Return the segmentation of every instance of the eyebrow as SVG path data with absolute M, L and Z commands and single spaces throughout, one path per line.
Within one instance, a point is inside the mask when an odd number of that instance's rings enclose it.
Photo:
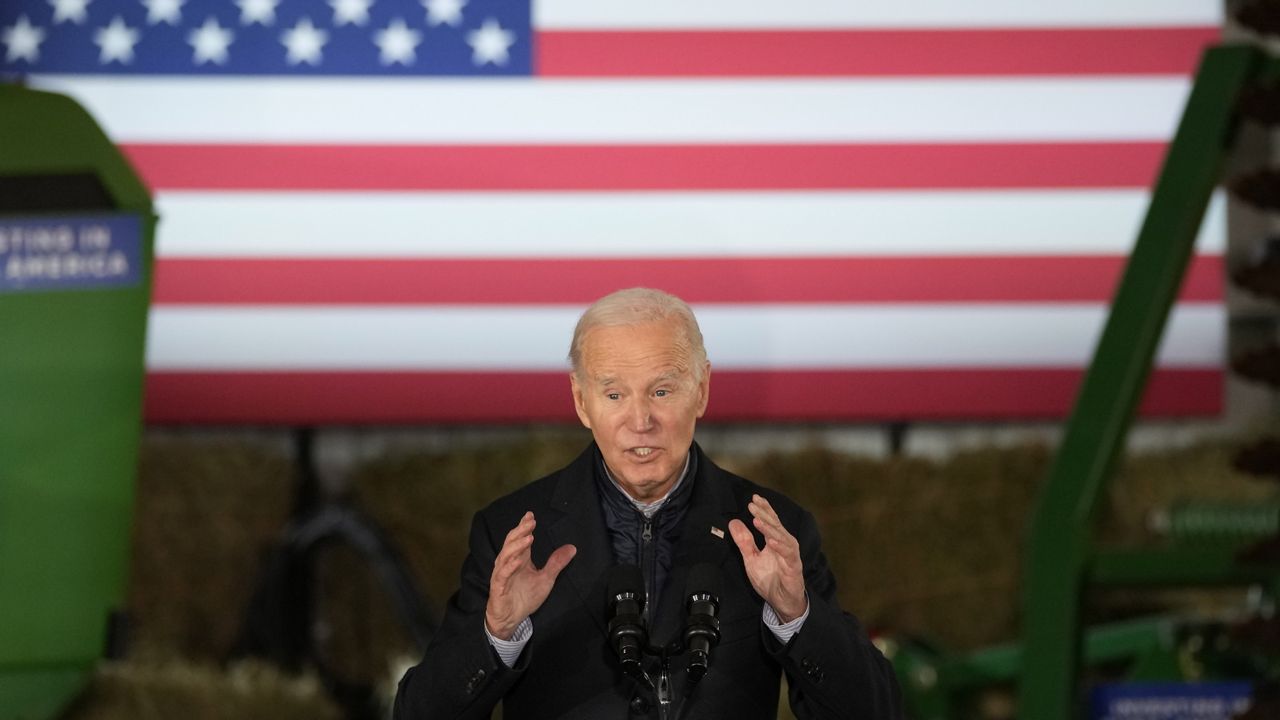
M 660 374 L 651 381 L 650 385 L 670 381 L 678 381 L 683 373 L 677 368 L 672 368 Z M 597 375 L 594 379 L 598 385 L 605 386 L 616 384 L 619 380 L 615 376 L 607 375 Z

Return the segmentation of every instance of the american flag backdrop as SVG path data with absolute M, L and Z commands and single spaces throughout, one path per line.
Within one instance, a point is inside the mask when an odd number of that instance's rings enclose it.
M 8 0 L 0 5 L 0 68 L 38 87 L 72 94 L 94 114 L 155 191 L 161 219 L 148 351 L 147 416 L 154 422 L 415 422 L 573 420 L 564 358 L 574 320 L 588 302 L 614 289 L 644 284 L 677 293 L 698 311 L 713 365 L 711 420 L 1017 419 L 1062 417 L 1071 405 L 1203 48 L 1217 39 L 1222 12 L 1218 0 L 1028 2 L 1017 0 L 858 2 L 854 0 L 152 0 Z M 1224 205 L 1216 198 L 1167 331 L 1143 408 L 1151 416 L 1213 415 L 1222 405 Z

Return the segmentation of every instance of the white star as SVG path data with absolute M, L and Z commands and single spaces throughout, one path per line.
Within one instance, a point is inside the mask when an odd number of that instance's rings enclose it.
M 334 10 L 334 26 L 339 27 L 346 24 L 352 24 L 361 26 L 367 23 L 369 19 L 369 8 L 374 0 L 329 0 L 329 4 Z
M 42 29 L 31 25 L 25 13 L 19 17 L 14 25 L 7 27 L 0 34 L 0 38 L 7 47 L 6 56 L 6 62 L 14 62 L 21 59 L 34 64 L 39 58 L 39 45 L 43 42 L 46 32 Z
M 402 19 L 396 18 L 387 28 L 376 33 L 374 42 L 380 49 L 380 60 L 383 65 L 391 65 L 398 62 L 404 65 L 412 64 L 416 59 L 415 47 L 422 42 L 422 33 L 415 30 L 410 30 Z
M 489 63 L 496 65 L 505 65 L 509 60 L 509 48 L 516 42 L 515 33 L 503 29 L 495 19 L 489 17 L 478 30 L 471 31 L 467 36 L 467 41 L 473 50 L 473 64 L 482 65 Z
M 163 22 L 175 26 L 181 23 L 181 8 L 186 0 L 141 0 L 148 10 L 147 23 L 153 25 Z
M 462 20 L 462 10 L 469 0 L 422 0 L 422 5 L 427 9 L 427 23 L 433 27 L 445 24 L 456 27 L 460 25 Z
M 189 33 L 187 39 L 194 49 L 193 62 L 198 65 L 208 62 L 219 64 L 225 64 L 228 59 L 228 47 L 234 39 L 234 34 L 229 28 L 222 28 L 214 17 L 209 16 L 201 27 Z
M 242 25 L 249 25 L 256 23 L 265 26 L 275 24 L 275 9 L 281 0 L 235 0 L 241 11 L 240 21 Z
M 138 30 L 128 27 L 118 14 L 107 27 L 100 28 L 95 32 L 94 41 L 100 48 L 100 63 L 105 64 L 116 61 L 126 65 L 133 60 L 134 52 L 134 45 L 140 40 L 140 34 Z
M 321 51 L 328 38 L 328 33 L 322 30 L 317 29 L 308 18 L 304 17 L 292 28 L 282 34 L 281 41 L 288 49 L 287 60 L 290 65 L 296 65 L 303 62 L 313 65 L 319 65 L 322 55 Z
M 78 24 L 84 23 L 87 19 L 87 6 L 91 0 L 49 0 L 49 4 L 54 7 L 53 24 L 59 24 L 65 21 L 72 21 Z

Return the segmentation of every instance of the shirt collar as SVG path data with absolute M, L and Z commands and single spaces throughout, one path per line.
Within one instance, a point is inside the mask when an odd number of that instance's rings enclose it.
M 642 514 L 647 518 L 651 518 L 674 494 L 678 490 L 685 480 L 690 468 L 693 452 L 691 447 L 680 475 L 677 480 L 668 491 L 660 498 L 648 503 L 634 499 L 625 491 L 612 475 L 606 463 L 601 460 L 605 475 L 616 490 L 625 498 Z

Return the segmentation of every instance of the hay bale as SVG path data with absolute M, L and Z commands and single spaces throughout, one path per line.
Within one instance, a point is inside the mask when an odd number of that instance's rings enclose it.
M 315 678 L 310 676 L 288 676 L 263 663 L 238 663 L 226 668 L 208 664 L 177 661 L 163 662 L 106 663 L 96 671 L 88 688 L 63 717 L 67 720 L 157 720 L 175 718 L 186 720 L 340 720 L 342 715 Z
M 133 547 L 128 597 L 132 639 L 131 656 L 181 657 L 209 661 L 222 661 L 232 649 L 266 551 L 287 521 L 292 501 L 293 474 L 290 457 L 264 443 L 221 439 L 204 442 L 182 438 L 149 436 L 142 447 L 135 507 Z
M 838 579 L 841 604 L 870 625 L 927 637 L 959 650 L 1010 638 L 1017 627 L 1013 597 L 1020 572 L 1022 539 L 1038 483 L 1050 457 L 1044 446 L 1025 446 L 1011 449 L 964 452 L 942 463 L 916 458 L 871 459 L 840 455 L 821 449 L 767 456 L 739 469 L 750 478 L 783 491 L 813 512 L 820 525 L 829 562 Z
M 357 469 L 352 477 L 355 503 L 382 527 L 401 550 L 420 588 L 439 610 L 458 585 L 472 516 L 489 502 L 565 465 L 584 448 L 589 439 L 586 433 L 545 430 L 519 440 L 440 451 L 408 453 L 384 457 Z

